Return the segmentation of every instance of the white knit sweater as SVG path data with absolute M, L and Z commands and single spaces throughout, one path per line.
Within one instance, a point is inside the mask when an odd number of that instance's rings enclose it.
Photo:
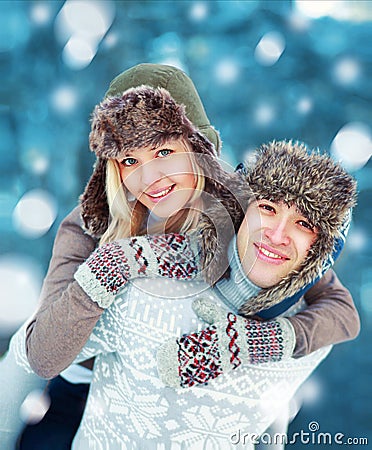
M 300 385 L 327 354 L 330 348 L 322 349 L 303 358 L 256 366 L 247 365 L 212 381 L 208 385 L 176 390 L 163 385 L 158 376 L 156 361 L 157 348 L 167 339 L 206 327 L 193 313 L 191 306 L 193 299 L 202 296 L 221 303 L 215 292 L 202 281 L 180 281 L 155 278 L 133 280 L 128 284 L 99 320 L 90 339 L 79 356 L 78 361 L 96 355 L 93 378 L 89 396 L 82 422 L 73 443 L 73 450 L 130 450 L 205 449 L 222 450 L 239 448 L 231 438 L 239 430 L 243 433 L 262 433 L 272 423 Z M 240 448 L 253 448 L 246 443 Z

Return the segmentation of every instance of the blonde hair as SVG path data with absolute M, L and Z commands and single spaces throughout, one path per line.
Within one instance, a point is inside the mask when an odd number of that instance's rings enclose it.
M 100 245 L 123 238 L 131 236 L 147 234 L 148 230 L 147 223 L 149 212 L 147 208 L 138 201 L 134 201 L 134 206 L 128 201 L 126 188 L 122 182 L 120 172 L 119 162 L 114 159 L 107 160 L 106 177 L 106 192 L 110 216 L 109 224 L 107 229 L 100 239 Z M 171 217 L 166 221 L 166 225 L 155 226 L 151 229 L 151 233 L 184 233 L 196 228 L 202 211 L 203 203 L 201 196 L 205 185 L 205 178 L 202 170 L 197 164 L 193 157 L 191 162 L 194 173 L 196 177 L 196 184 L 193 194 L 190 199 L 188 207 Z M 192 153 L 189 145 L 183 138 L 178 141 L 185 149 L 185 151 Z

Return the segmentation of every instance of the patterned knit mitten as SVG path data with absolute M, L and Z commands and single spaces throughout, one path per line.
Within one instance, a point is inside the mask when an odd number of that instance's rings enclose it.
M 78 269 L 74 276 L 80 285 L 93 301 L 97 302 L 100 307 L 105 308 L 109 307 L 117 295 L 127 283 L 129 279 L 140 277 L 165 277 L 183 280 L 195 278 L 199 275 L 198 268 L 199 262 L 197 242 L 191 235 L 167 234 L 158 236 L 152 236 L 148 235 L 118 240 L 98 247 Z
M 243 318 L 225 310 L 209 300 L 199 298 L 193 301 L 193 308 L 198 317 L 212 325 L 199 332 L 184 335 L 178 339 L 169 340 L 159 348 L 157 358 L 159 375 L 164 384 L 173 387 L 189 387 L 205 383 L 246 363 L 255 364 L 280 361 L 292 356 L 295 343 L 295 333 L 289 321 L 283 318 L 266 322 Z

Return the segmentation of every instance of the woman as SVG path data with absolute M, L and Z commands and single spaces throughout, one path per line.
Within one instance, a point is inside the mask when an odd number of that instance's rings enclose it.
M 107 228 L 108 218 L 108 206 L 104 186 L 97 197 L 95 188 L 96 180 L 100 178 L 99 171 L 103 161 L 98 160 L 93 176 L 82 198 L 82 204 L 76 208 L 63 220 L 56 237 L 52 256 L 41 294 L 41 315 L 57 298 L 70 305 L 72 314 L 76 305 L 86 307 L 83 323 L 92 329 L 102 313 L 102 309 L 94 306 L 85 294 L 81 294 L 73 277 L 77 267 L 88 257 L 98 244 L 99 238 Z M 92 364 L 90 360 L 82 365 L 73 365 L 49 383 L 49 394 L 52 400 L 51 406 L 45 418 L 39 424 L 28 426 L 23 436 L 22 443 L 23 448 L 54 448 L 66 449 L 70 448 L 72 438 L 79 423 L 91 376 L 91 369 Z M 0 396 L 0 440 L 4 449 L 13 449 L 18 436 L 24 424 L 19 415 L 19 409 L 26 396 L 33 390 L 39 390 L 46 386 L 46 381 L 36 376 L 27 362 L 24 339 L 25 325 L 12 338 L 9 350 L 0 362 L 0 376 L 1 384 L 4 388 Z M 221 147 L 221 143 L 218 132 L 211 126 L 200 98 L 191 79 L 182 71 L 174 67 L 157 64 L 140 64 L 125 71 L 113 80 L 105 97 L 116 95 L 130 88 L 144 84 L 152 86 L 166 88 L 179 103 L 185 105 L 188 117 L 195 125 L 213 144 L 219 154 Z M 94 200 L 89 203 L 90 210 L 85 209 L 87 196 Z M 90 330 L 85 336 L 81 337 L 83 344 L 89 336 Z M 101 212 L 94 217 L 94 209 Z M 72 350 L 78 348 L 73 345 Z M 42 436 L 45 440 L 40 442 Z

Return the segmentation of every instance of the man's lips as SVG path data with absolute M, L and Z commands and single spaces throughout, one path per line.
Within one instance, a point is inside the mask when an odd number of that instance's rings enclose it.
M 145 195 L 149 197 L 152 201 L 158 201 L 162 199 L 167 196 L 170 192 L 172 192 L 175 186 L 175 184 L 173 184 L 173 185 L 165 187 L 160 188 L 152 191 L 146 192 L 144 192 Z
M 280 264 L 291 259 L 288 256 L 281 252 L 269 246 L 262 243 L 255 243 L 254 245 L 257 251 L 258 257 L 263 260 L 266 261 L 277 264 Z

